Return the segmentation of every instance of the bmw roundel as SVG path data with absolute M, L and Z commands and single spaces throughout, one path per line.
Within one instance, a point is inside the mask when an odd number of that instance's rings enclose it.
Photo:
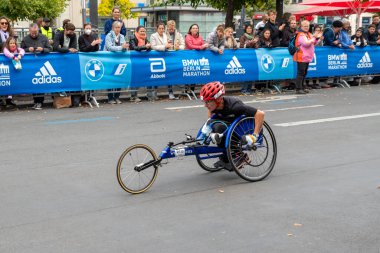
M 275 62 L 272 56 L 268 55 L 269 54 L 264 54 L 261 58 L 261 66 L 265 73 L 270 73 L 274 70 L 275 66 Z
M 96 59 L 92 59 L 88 61 L 85 66 L 85 73 L 87 78 L 92 81 L 98 81 L 103 77 L 104 73 L 104 67 L 101 61 Z

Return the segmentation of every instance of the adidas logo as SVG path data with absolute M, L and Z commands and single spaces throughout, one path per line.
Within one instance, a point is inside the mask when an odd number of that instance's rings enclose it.
M 49 61 L 48 61 L 44 63 L 44 64 L 40 69 L 35 75 L 35 78 L 32 79 L 32 83 L 35 84 L 51 84 L 60 83 L 62 82 L 62 78 L 58 76 L 56 72 L 52 66 Z
M 234 57 L 233 55 L 232 59 L 227 66 L 226 70 L 225 68 L 225 73 L 226 75 L 237 74 L 245 74 L 246 70 L 242 66 L 235 55 Z
M 357 65 L 357 68 L 371 68 L 373 67 L 373 63 L 372 63 L 369 55 L 368 52 L 366 52 L 361 59 Z

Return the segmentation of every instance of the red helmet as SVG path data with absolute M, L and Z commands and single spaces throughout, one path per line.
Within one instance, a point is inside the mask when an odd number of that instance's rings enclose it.
M 200 98 L 204 101 L 215 100 L 221 96 L 225 94 L 225 90 L 224 85 L 217 81 L 216 82 L 212 82 L 208 83 L 201 88 L 200 94 Z

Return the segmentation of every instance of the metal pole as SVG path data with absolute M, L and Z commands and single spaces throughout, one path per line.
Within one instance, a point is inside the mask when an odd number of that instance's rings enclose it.
M 241 12 L 241 16 L 239 28 L 242 29 L 243 29 L 243 26 L 245 22 L 245 6 L 242 6 Z
M 83 26 L 86 22 L 86 0 L 82 0 L 82 28 Z
M 92 25 L 93 26 L 97 28 L 98 28 L 98 0 L 90 0 L 90 21 Z

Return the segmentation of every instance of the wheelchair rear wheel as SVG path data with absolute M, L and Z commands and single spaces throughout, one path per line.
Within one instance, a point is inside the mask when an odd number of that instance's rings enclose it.
M 251 148 L 243 147 L 241 140 L 244 135 L 253 134 L 254 130 L 254 117 L 244 117 L 233 126 L 232 133 L 229 138 L 227 152 L 230 163 L 232 164 L 237 174 L 242 178 L 248 181 L 260 181 L 267 177 L 273 169 L 277 158 L 277 146 L 275 137 L 273 132 L 269 125 L 265 122 L 264 122 L 262 130 L 254 147 Z

